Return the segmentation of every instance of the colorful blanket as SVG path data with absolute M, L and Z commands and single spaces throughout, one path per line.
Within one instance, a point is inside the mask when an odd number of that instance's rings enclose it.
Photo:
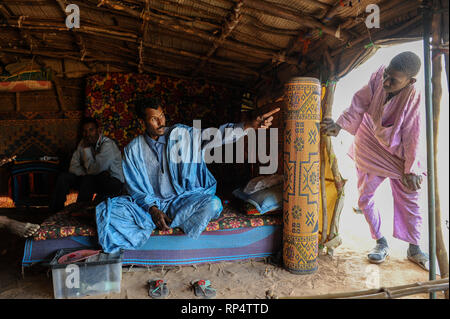
M 72 236 L 97 236 L 95 221 L 95 211 L 92 207 L 84 209 L 78 209 L 75 204 L 56 214 L 50 217 L 42 223 L 40 228 L 33 238 L 34 241 L 62 238 Z M 210 222 L 205 230 L 206 232 L 229 229 L 234 229 L 250 227 L 255 227 L 271 225 L 282 225 L 282 216 L 278 213 L 267 214 L 258 216 L 246 215 L 239 212 L 228 204 L 224 204 L 224 209 L 219 218 Z M 168 231 L 153 230 L 152 236 L 185 234 L 181 229 L 175 228 Z

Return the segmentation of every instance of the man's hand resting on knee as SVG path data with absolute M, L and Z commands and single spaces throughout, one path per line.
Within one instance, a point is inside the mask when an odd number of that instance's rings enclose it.
M 149 211 L 153 221 L 157 227 L 159 229 L 164 231 L 169 230 L 171 228 L 167 225 L 170 224 L 172 220 L 163 212 L 156 207 L 157 206 L 152 206 Z

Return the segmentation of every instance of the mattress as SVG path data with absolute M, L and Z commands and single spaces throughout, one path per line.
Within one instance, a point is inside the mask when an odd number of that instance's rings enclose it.
M 281 249 L 282 233 L 282 220 L 279 212 L 257 216 L 242 214 L 226 206 L 219 219 L 211 221 L 198 239 L 191 239 L 179 229 L 175 229 L 165 232 L 155 230 L 144 245 L 135 250 L 124 250 L 123 265 L 149 266 L 166 265 L 170 266 L 199 264 L 260 258 L 266 257 L 276 253 Z M 93 212 L 83 212 L 69 209 L 55 215 L 44 221 L 38 233 L 32 238 L 26 240 L 22 264 L 25 268 L 35 264 L 49 262 L 58 250 L 64 248 L 99 248 L 97 239 L 95 226 L 89 216 Z
M 268 257 L 278 252 L 281 248 L 282 229 L 281 225 L 270 225 L 272 226 L 249 227 L 205 232 L 196 240 L 183 234 L 175 235 L 153 236 L 141 247 L 135 250 L 124 250 L 123 261 L 123 266 L 133 265 L 140 266 L 156 266 L 166 265 L 170 266 L 200 264 L 242 260 Z M 63 238 L 40 241 L 28 239 L 25 244 L 22 266 L 27 267 L 39 263 L 48 263 L 59 249 L 66 248 L 98 248 L 97 236 L 72 236 Z

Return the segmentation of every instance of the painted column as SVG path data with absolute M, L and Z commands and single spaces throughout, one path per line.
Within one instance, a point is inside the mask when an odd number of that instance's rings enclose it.
M 317 271 L 319 210 L 320 200 L 319 194 L 320 186 L 320 112 L 321 88 L 319 80 L 314 78 L 297 77 L 292 79 L 285 84 L 284 141 L 284 159 L 283 218 L 284 222 L 283 231 L 283 255 L 284 267 L 289 271 L 296 274 L 309 274 Z

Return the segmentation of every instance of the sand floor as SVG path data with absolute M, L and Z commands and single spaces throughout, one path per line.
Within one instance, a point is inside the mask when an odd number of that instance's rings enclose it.
M 217 298 L 224 299 L 232 298 L 247 299 L 265 299 L 268 291 L 275 297 L 286 297 L 315 295 L 368 289 L 381 286 L 386 287 L 428 281 L 428 273 L 410 262 L 399 253 L 393 252 L 387 261 L 381 265 L 374 265 L 367 263 L 365 251 L 357 251 L 343 244 L 336 251 L 332 258 L 326 255 L 319 258 L 319 268 L 316 273 L 309 275 L 294 275 L 280 267 L 274 266 L 263 260 L 255 261 L 230 262 L 193 266 L 167 268 L 123 268 L 123 274 L 120 293 L 82 297 L 86 299 L 138 299 L 149 298 L 148 293 L 147 281 L 152 278 L 163 278 L 167 281 L 170 290 L 169 299 L 192 299 L 196 298 L 189 284 L 192 279 L 209 279 L 217 292 Z M 0 299 L 26 298 L 53 298 L 53 290 L 51 274 L 27 270 L 24 278 L 17 279 L 1 290 Z M 428 298 L 427 294 L 409 296 L 408 298 Z M 442 298 L 444 294 L 438 293 L 437 297 Z

